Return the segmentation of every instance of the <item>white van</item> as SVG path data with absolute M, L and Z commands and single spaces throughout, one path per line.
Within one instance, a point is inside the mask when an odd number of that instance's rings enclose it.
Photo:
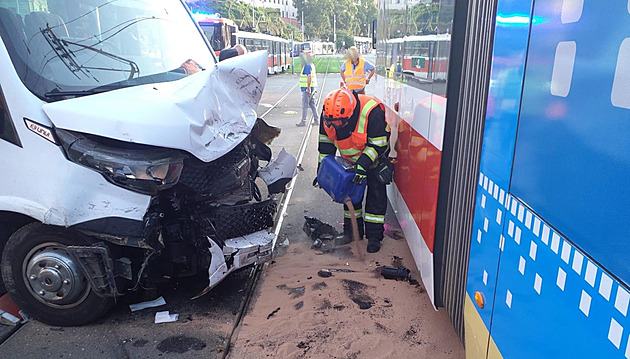
M 268 171 L 265 180 L 271 190 L 257 188 L 259 160 L 271 161 L 270 141 L 280 132 L 256 117 L 256 109 L 264 87 L 268 60 L 265 52 L 241 56 L 218 64 L 213 52 L 181 0 L 0 0 L 0 245 L 4 286 L 21 309 L 36 319 L 54 325 L 79 325 L 91 322 L 106 312 L 117 296 L 166 280 L 208 272 L 208 291 L 233 270 L 270 259 L 274 235 L 267 231 L 274 223 L 276 201 L 273 192 L 282 192 L 288 179 Z M 283 156 L 293 166 L 292 156 Z

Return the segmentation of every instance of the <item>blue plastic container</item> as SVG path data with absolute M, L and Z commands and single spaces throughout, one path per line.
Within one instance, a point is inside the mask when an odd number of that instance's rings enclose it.
M 359 184 L 352 182 L 355 174 L 346 170 L 352 167 L 352 163 L 342 157 L 326 156 L 321 162 L 317 176 L 317 182 L 331 197 L 335 202 L 344 203 L 350 198 L 353 204 L 362 202 L 367 183 Z

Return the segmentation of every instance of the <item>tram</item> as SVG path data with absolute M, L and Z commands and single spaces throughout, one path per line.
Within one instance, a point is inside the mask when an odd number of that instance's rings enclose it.
M 392 134 L 392 157 L 396 159 L 394 183 L 388 187 L 389 198 L 406 237 L 432 304 L 446 311 L 465 346 L 467 358 L 630 358 L 630 266 L 626 257 L 630 250 L 630 193 L 628 186 L 630 175 L 630 84 L 630 46 L 627 2 L 615 1 L 604 7 L 592 2 L 560 0 L 483 0 L 477 1 L 435 0 L 429 14 L 412 0 L 402 0 L 408 11 L 400 12 L 379 1 L 376 35 L 376 76 L 366 90 L 384 102 Z M 605 36 L 591 30 L 607 23 Z
M 354 40 L 355 46 L 359 49 L 360 53 L 369 53 L 372 49 L 372 38 L 367 37 L 355 36 L 354 35 Z
M 236 35 L 237 42 L 245 46 L 248 51 L 257 51 L 264 50 L 268 51 L 268 73 L 273 74 L 285 72 L 290 66 L 291 61 L 290 56 L 291 47 L 288 40 L 278 37 L 265 34 L 240 31 Z
M 217 56 L 222 49 L 232 47 L 236 42 L 236 34 L 238 31 L 237 25 L 231 20 L 226 18 L 222 18 L 217 14 L 193 13 L 193 16 L 206 36 Z
M 335 44 L 332 42 L 325 42 L 317 41 L 315 42 L 311 42 L 312 54 L 315 55 L 331 55 L 335 53 Z
M 423 79 L 432 81 L 436 80 L 441 81 L 446 81 L 450 46 L 450 34 L 437 34 L 431 35 L 410 36 L 403 38 L 397 38 L 390 40 L 392 53 L 404 54 L 396 59 L 400 64 L 404 73 Z

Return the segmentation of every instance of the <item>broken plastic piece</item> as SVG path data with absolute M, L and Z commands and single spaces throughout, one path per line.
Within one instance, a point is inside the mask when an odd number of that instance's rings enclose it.
M 134 304 L 130 304 L 129 306 L 132 312 L 145 309 L 147 308 L 158 307 L 164 305 L 166 305 L 166 302 L 163 297 L 160 297 L 154 300 Z
M 324 240 L 331 240 L 340 235 L 331 225 L 327 224 L 316 218 L 308 216 L 304 216 L 305 222 L 303 227 L 303 231 L 313 240 L 319 239 Z
M 317 272 L 318 276 L 325 278 L 331 277 L 333 275 L 332 272 L 326 269 L 323 269 Z
M 162 323 L 175 322 L 179 319 L 179 314 L 170 314 L 169 311 L 160 311 L 162 312 L 157 312 L 155 315 L 155 321 L 153 321 L 157 324 Z
M 381 274 L 385 279 L 404 280 L 409 280 L 410 274 L 410 270 L 402 266 L 400 266 L 396 268 L 390 267 L 382 267 L 381 270 Z
M 274 159 L 266 166 L 258 170 L 258 173 L 267 185 L 269 187 L 270 193 L 275 193 L 284 192 L 285 186 L 291 179 L 297 175 L 297 159 L 291 154 L 287 153 L 285 149 L 283 148 L 275 159 Z M 277 182 L 281 182 L 281 186 L 273 186 Z
M 0 324 L 14 326 L 18 325 L 21 321 L 20 319 L 13 315 L 9 313 L 2 310 L 0 310 Z

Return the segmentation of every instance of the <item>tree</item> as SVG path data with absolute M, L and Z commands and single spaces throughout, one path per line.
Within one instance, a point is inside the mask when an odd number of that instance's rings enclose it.
M 355 20 L 359 27 L 359 35 L 371 37 L 371 32 L 370 32 L 372 21 L 377 19 L 377 9 L 376 2 L 372 0 L 359 0 L 357 6 L 357 11 L 356 20 Z

